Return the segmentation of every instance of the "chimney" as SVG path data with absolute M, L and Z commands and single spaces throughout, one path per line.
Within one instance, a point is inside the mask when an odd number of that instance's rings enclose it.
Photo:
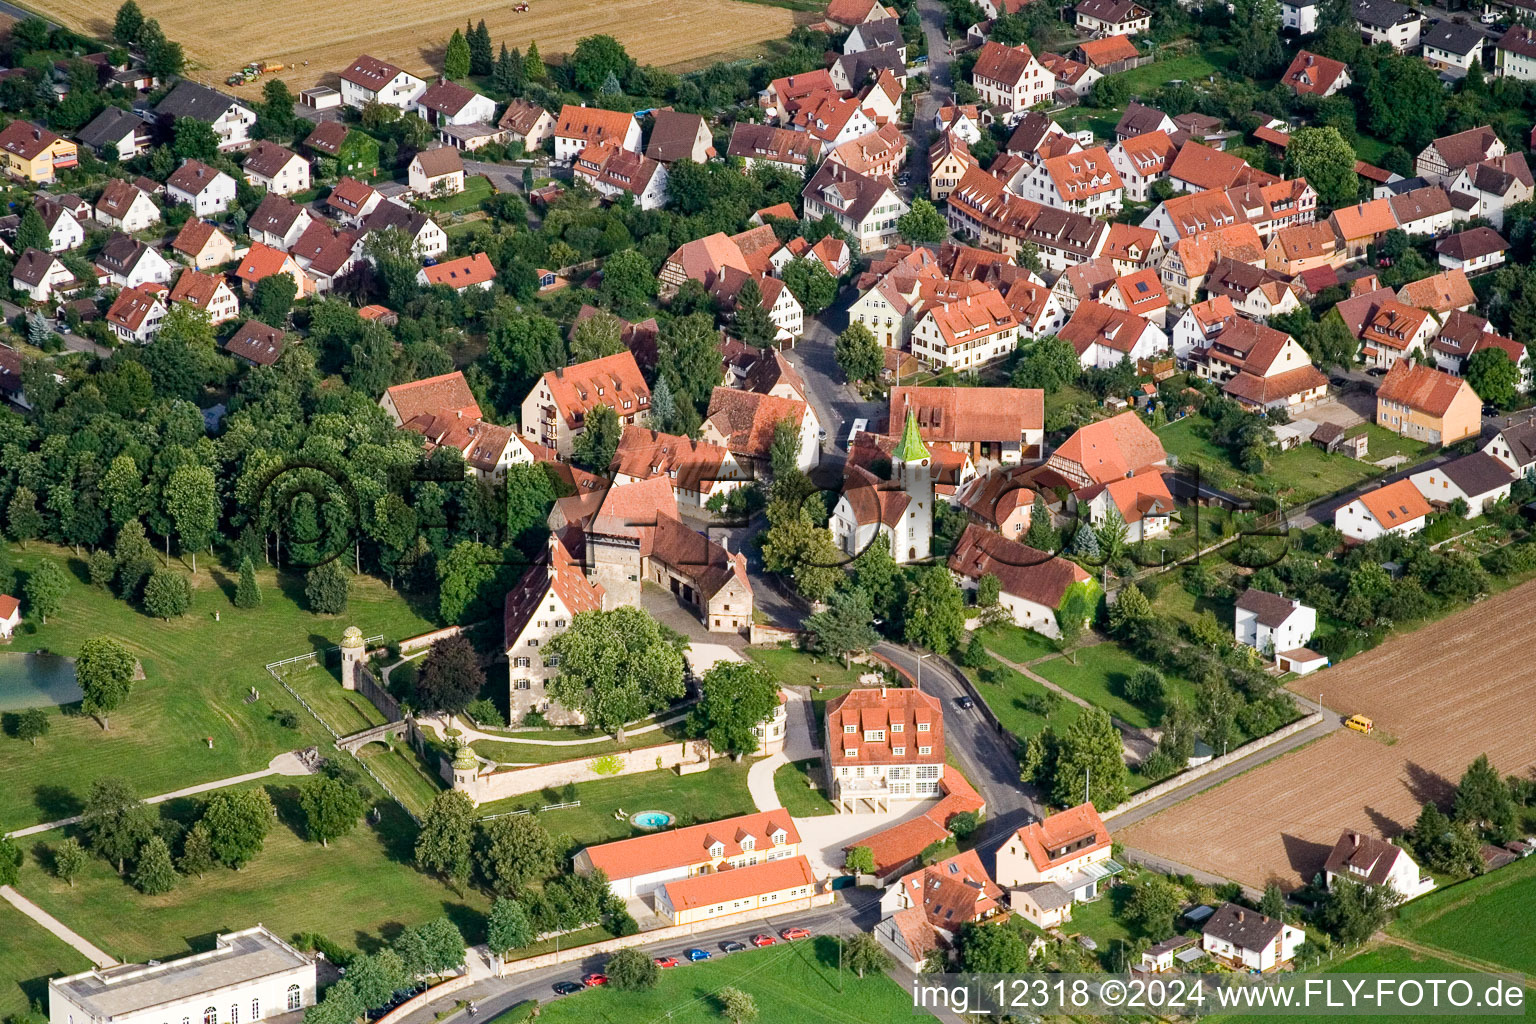
M 880 690 L 881 699 L 885 700 L 887 696 L 887 689 L 886 685 L 882 683 Z
M 1350 836 L 1353 848 L 1358 849 L 1360 845 L 1360 835 L 1352 832 Z
M 1241 924 L 1244 920 L 1244 911 L 1240 909 L 1236 912 L 1236 921 Z

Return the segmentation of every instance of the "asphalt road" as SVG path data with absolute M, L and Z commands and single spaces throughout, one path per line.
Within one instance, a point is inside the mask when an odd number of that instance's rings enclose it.
M 927 154 L 934 135 L 934 118 L 939 108 L 953 101 L 950 46 L 944 31 L 948 12 L 940 0 L 919 0 L 918 9 L 927 44 L 929 90 L 916 98 L 914 105 L 914 121 L 911 132 L 914 156 L 908 168 L 913 192 L 927 195 L 928 173 Z
M 48 323 L 62 339 L 66 350 L 86 353 L 102 358 L 107 358 L 112 354 L 112 350 L 93 341 L 60 328 L 60 322 L 47 319 Z M 0 309 L 8 320 L 24 312 L 23 308 L 5 300 L 0 300 Z M 0 5 L 0 11 L 4 6 Z
M 806 383 L 807 397 L 828 437 L 823 447 L 822 465 L 829 470 L 839 470 L 846 456 L 848 431 L 855 419 L 883 419 L 887 410 L 883 403 L 867 401 L 846 381 L 835 357 L 835 340 L 848 323 L 847 308 L 859 296 L 855 289 L 847 288 L 830 307 L 818 316 L 807 320 L 802 338 L 795 346 L 783 350 L 784 357 L 800 372 Z
M 687 938 L 650 943 L 637 947 L 650 956 L 674 955 L 683 963 L 670 970 L 687 971 L 693 966 L 684 958 L 685 950 L 696 947 L 710 951 L 714 957 L 725 956 L 720 945 L 729 939 L 749 944 L 751 937 L 762 932 L 777 935 L 781 929 L 793 926 L 806 928 L 816 935 L 848 935 L 871 929 L 878 921 L 878 893 L 849 889 L 839 891 L 839 901 L 829 906 L 755 921 L 737 921 Z M 557 997 L 552 987 L 559 982 L 579 982 L 584 975 L 602 971 L 609 955 L 604 954 L 508 977 L 481 981 L 453 997 L 475 1003 L 477 1020 L 488 1020 L 504 1010 L 531 998 L 544 1002 Z M 436 1002 L 408 1016 L 400 1024 L 435 1024 L 435 1014 L 445 1008 Z M 458 1014 L 455 1024 L 464 1024 L 469 1018 Z

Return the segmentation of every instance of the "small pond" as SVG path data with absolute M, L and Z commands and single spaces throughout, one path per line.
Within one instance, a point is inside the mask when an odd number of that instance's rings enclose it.
M 32 707 L 41 707 L 78 702 L 83 696 L 77 684 L 73 660 L 52 655 L 0 652 L 0 711 L 12 711 Z

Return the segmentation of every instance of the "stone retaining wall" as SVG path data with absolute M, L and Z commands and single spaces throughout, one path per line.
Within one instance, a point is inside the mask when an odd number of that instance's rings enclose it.
M 455 788 L 465 792 L 476 805 L 548 789 L 557 788 L 572 784 L 707 763 L 715 755 L 705 740 L 690 739 L 608 754 L 590 755 L 575 759 L 525 767 L 483 772 L 464 782 L 455 781 Z M 600 774 L 591 769 L 599 757 L 614 757 L 622 764 L 618 771 Z M 463 775 L 449 770 L 448 776 Z

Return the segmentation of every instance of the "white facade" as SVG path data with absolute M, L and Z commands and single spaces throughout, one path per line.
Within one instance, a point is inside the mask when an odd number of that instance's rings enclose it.
M 169 285 L 171 277 L 171 266 L 157 250 L 150 248 L 144 250 L 133 266 L 124 274 L 113 273 L 110 278 L 111 283 L 121 288 L 130 288 L 149 283 L 155 283 Z
M 1326 884 L 1331 891 L 1337 878 L 1362 884 L 1380 884 L 1391 888 L 1404 900 L 1411 900 L 1434 889 L 1434 879 L 1423 873 L 1407 851 L 1398 846 L 1356 833 L 1349 833 L 1339 841 L 1344 844 L 1354 841 L 1355 847 L 1349 853 L 1357 853 L 1362 846 L 1369 852 L 1368 858 L 1345 856 L 1338 872 L 1324 868 Z M 1375 863 L 1375 858 L 1388 858 L 1388 866 L 1381 870 L 1382 866 Z
M 223 211 L 236 199 L 237 184 L 232 177 L 219 171 L 212 179 L 204 183 L 200 191 L 194 194 L 171 185 L 167 186 L 166 194 L 168 201 L 191 205 L 197 218 L 201 218 L 206 215 Z
M 49 299 L 57 289 L 66 288 L 74 282 L 73 276 L 60 260 L 52 258 L 47 271 L 36 285 L 31 285 L 13 276 L 12 286 L 15 290 L 26 293 L 31 300 L 40 302 Z
M 494 124 L 496 119 L 496 103 L 492 98 L 480 93 L 476 93 L 461 109 L 451 115 L 438 111 L 432 112 L 436 118 L 435 123 L 440 126 L 445 125 Z M 419 104 L 419 96 L 412 101 L 417 115 L 429 120 L 428 109 Z
M 147 194 L 139 190 L 135 190 L 136 194 L 129 207 L 120 217 L 98 207 L 94 210 L 94 219 L 99 223 L 129 233 L 144 231 L 160 220 L 160 211 Z
M 1239 963 L 1248 970 L 1266 972 L 1292 960 L 1306 936 L 1302 930 L 1288 924 L 1282 924 L 1279 937 L 1273 942 L 1266 943 L 1261 949 L 1252 949 L 1232 943 L 1209 933 L 1202 935 L 1202 948 L 1206 953 L 1229 962 Z M 1250 911 L 1244 913 L 1257 915 L 1257 911 Z
M 407 112 L 427 86 L 425 81 L 404 71 L 399 71 L 389 82 L 375 89 L 342 78 L 340 83 L 342 103 L 360 110 L 372 102 L 378 102 Z
M 883 535 L 888 539 L 891 556 L 899 564 L 928 558 L 931 551 L 934 488 L 928 457 L 919 461 L 894 463 L 894 479 L 884 486 L 887 491 L 904 491 L 909 501 L 894 523 L 884 523 L 877 518 L 874 522 L 859 522 L 847 495 L 840 497 L 828 523 L 834 541 L 843 552 L 854 557 L 866 550 L 877 537 Z
M 1024 72 L 1015 82 L 998 81 L 979 75 L 973 75 L 973 83 L 983 104 L 1012 113 L 1021 113 L 1049 99 L 1055 90 L 1055 79 L 1053 74 L 1042 66 L 1037 59 L 1031 56 Z
M 316 1000 L 316 964 L 260 925 L 237 932 L 219 935 L 214 949 L 159 963 L 121 966 L 105 971 L 95 969 L 48 981 L 49 1024 L 249 1024 L 313 1006 Z
M 1391 527 L 1385 526 L 1369 511 L 1361 500 L 1357 499 L 1339 508 L 1335 514 L 1335 527 L 1347 538 L 1362 541 L 1373 540 L 1389 532 L 1410 536 L 1422 530 L 1427 523 L 1427 517 L 1421 516 Z
M 71 250 L 84 243 L 84 228 L 69 210 L 61 210 L 49 232 L 49 250 L 56 253 Z
M 1309 35 L 1315 32 L 1318 24 L 1318 6 L 1315 0 L 1286 0 L 1281 4 L 1283 28 L 1292 30 L 1299 35 Z
M 282 195 L 288 195 L 307 190 L 310 186 L 310 165 L 308 161 L 294 154 L 273 174 L 269 176 L 247 169 L 246 178 L 251 185 L 265 188 L 269 191 Z
M 571 163 L 591 141 L 586 134 L 562 135 L 558 126 L 554 134 L 554 148 L 556 162 Z M 625 128 L 622 148 L 637 153 L 642 153 L 641 143 L 642 132 L 638 123 L 631 115 Z
M 1240 605 L 1235 609 L 1235 638 L 1238 643 L 1261 651 L 1283 652 L 1306 646 L 1316 629 L 1316 610 L 1292 599 L 1290 613 L 1279 624 L 1266 624 L 1260 612 Z M 1276 601 L 1288 600 L 1277 595 L 1264 595 Z
M 931 310 L 920 318 L 913 329 L 911 337 L 912 353 L 926 364 L 935 367 L 945 367 L 961 371 L 973 371 L 1004 358 L 1013 352 L 1017 345 L 1019 334 L 1018 326 L 1010 320 L 1007 324 L 987 331 L 977 330 L 970 337 L 951 344 L 939 327 Z
M 1426 500 L 1436 505 L 1448 505 L 1458 499 L 1466 501 L 1468 508 L 1465 518 L 1471 519 L 1483 514 L 1487 507 L 1509 497 L 1514 478 L 1512 474 L 1508 480 L 1480 494 L 1469 494 L 1439 466 L 1413 474 L 1410 479 Z

